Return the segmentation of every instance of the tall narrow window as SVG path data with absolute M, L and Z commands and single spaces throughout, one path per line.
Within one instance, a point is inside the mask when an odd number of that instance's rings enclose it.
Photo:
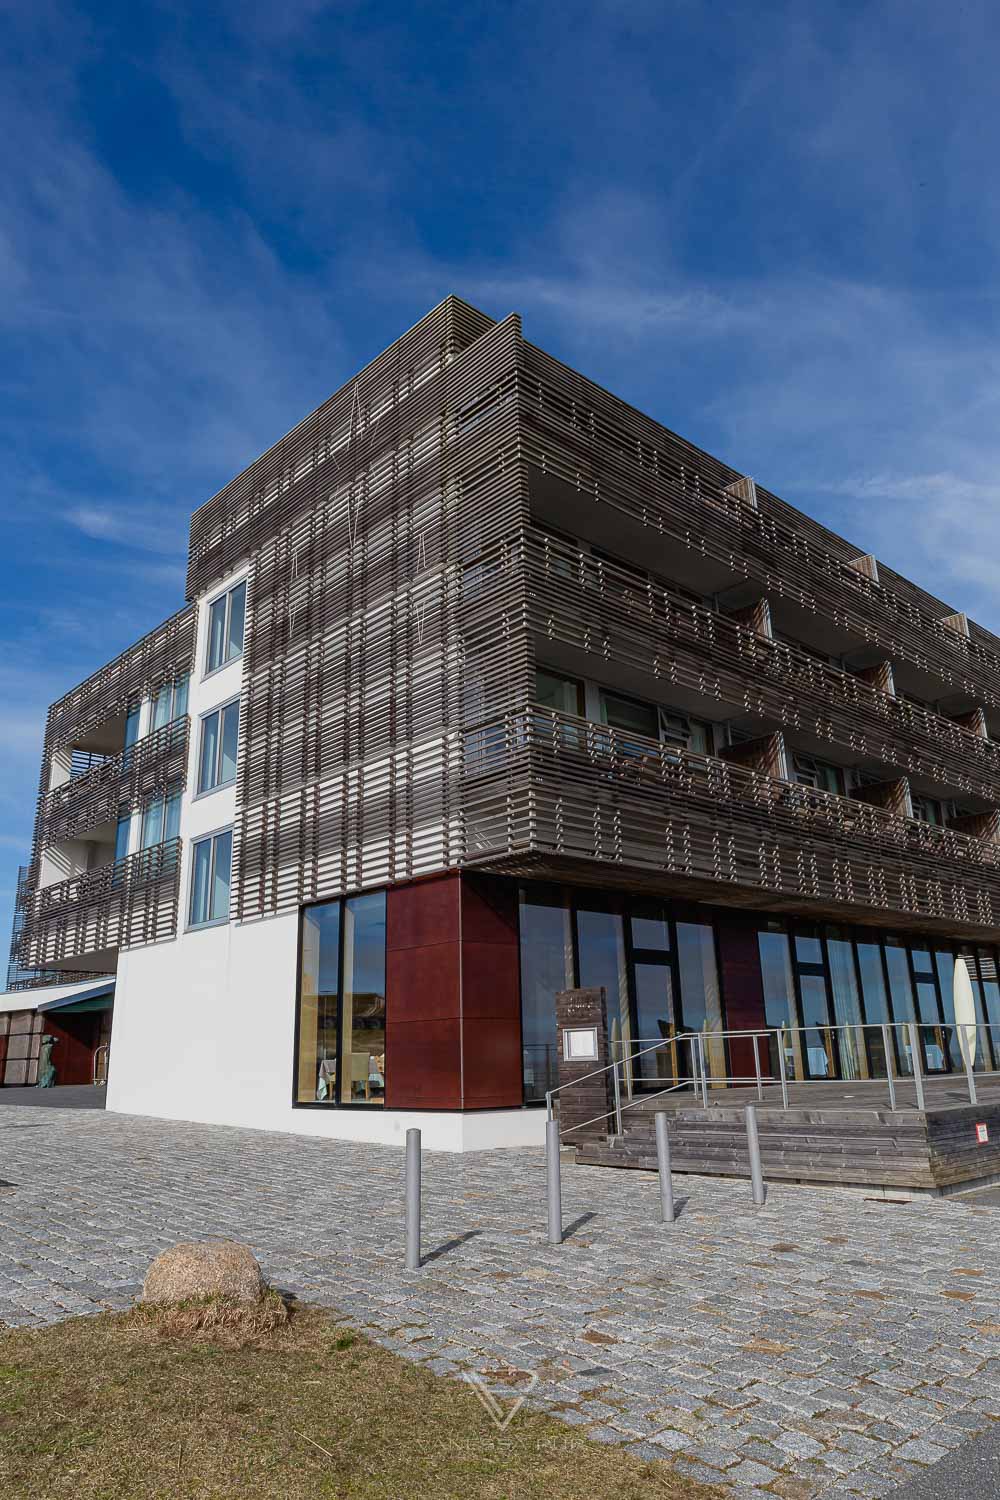
M 573 984 L 572 947 L 569 909 L 558 891 L 548 892 L 536 886 L 521 894 L 520 919 L 521 999 L 524 1100 L 529 1103 L 543 1100 L 547 1091 L 558 1085 L 557 1035 L 555 995 Z
M 246 595 L 245 580 L 216 599 L 210 606 L 206 671 L 212 672 L 238 657 L 243 651 Z
M 386 1083 L 385 892 L 376 892 L 303 909 L 301 926 L 296 1103 L 384 1105 Z
M 192 847 L 192 869 L 189 923 L 193 927 L 228 921 L 232 854 L 232 830 L 225 830 L 195 842 Z
M 173 682 L 164 684 L 153 699 L 152 727 L 154 731 L 164 727 L 187 712 L 188 690 L 188 675 L 186 674 Z
M 202 717 L 201 738 L 199 757 L 198 792 L 203 793 L 232 783 L 236 776 L 239 717 L 239 700 L 235 700 Z
M 181 794 L 180 790 L 175 790 L 164 796 L 157 797 L 146 806 L 143 814 L 141 848 L 145 849 L 177 838 L 180 830 L 180 814 Z

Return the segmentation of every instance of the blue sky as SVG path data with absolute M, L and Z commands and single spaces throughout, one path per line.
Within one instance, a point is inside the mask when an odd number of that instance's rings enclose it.
M 498 315 L 520 310 L 528 336 L 998 630 L 993 574 L 999 542 L 1000 378 L 996 281 L 1000 245 L 998 19 L 989 3 L 724 3 L 618 0 L 368 5 L 300 0 L 74 6 L 43 0 L 0 0 L 0 443 L 3 482 L 0 612 L 0 921 L 6 934 L 15 867 L 29 845 L 46 704 L 181 604 L 188 514 L 450 290 Z

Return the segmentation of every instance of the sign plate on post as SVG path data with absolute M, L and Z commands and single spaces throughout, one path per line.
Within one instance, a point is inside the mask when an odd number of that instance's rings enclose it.
M 982 1144 L 988 1143 L 989 1139 L 988 1127 L 986 1123 L 976 1123 L 976 1135 L 977 1143 Z
M 565 1061 L 596 1061 L 598 1057 L 598 1032 L 596 1026 L 586 1028 L 564 1028 L 563 1033 L 563 1053 Z

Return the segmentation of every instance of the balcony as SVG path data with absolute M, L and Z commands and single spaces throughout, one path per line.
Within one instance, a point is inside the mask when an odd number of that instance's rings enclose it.
M 667 582 L 649 578 L 533 529 L 523 532 L 521 550 L 507 548 L 508 570 L 524 567 L 528 624 L 538 640 L 613 664 L 621 672 L 639 674 L 633 689 L 668 698 L 712 718 L 704 699 L 726 708 L 726 717 L 743 718 L 754 731 L 777 726 L 805 737 L 817 751 L 825 743 L 840 745 L 855 763 L 889 768 L 933 783 L 946 791 L 1000 804 L 1000 745 L 922 707 L 882 691 L 849 672 L 838 670 L 801 648 L 760 635 L 715 610 L 689 601 Z
M 116 822 L 122 808 L 135 809 L 182 780 L 186 772 L 190 719 L 185 715 L 152 732 L 117 754 L 102 760 L 84 774 L 76 776 L 54 788 L 39 801 L 38 844 L 42 849 L 64 840 L 80 838 L 90 831 Z
M 576 532 L 582 508 L 586 510 L 589 537 L 670 572 L 682 565 L 697 591 L 717 592 L 737 582 L 751 581 L 807 618 L 822 618 L 839 638 L 839 652 L 871 645 L 939 686 L 923 695 L 937 699 L 951 692 L 1000 709 L 1000 651 L 984 631 L 965 637 L 934 614 L 935 603 L 914 588 L 889 588 L 853 568 L 849 544 L 836 542 L 807 518 L 761 490 L 754 503 L 732 492 L 735 473 L 530 345 L 525 345 L 522 390 L 522 456 L 530 468 L 533 499 L 553 525 Z
M 114 955 L 119 948 L 174 937 L 177 924 L 181 839 L 175 839 L 146 849 L 114 862 L 32 892 L 26 900 L 18 959 L 25 968 L 69 967 L 76 960 L 87 958 L 90 968 L 106 972 L 114 967 Z
M 895 926 L 933 926 L 944 935 L 993 937 L 1000 913 L 1000 846 L 895 815 L 874 806 L 770 778 L 762 773 L 532 705 L 467 732 L 464 749 L 463 809 L 467 862 L 501 872 L 627 886 L 686 898 Z

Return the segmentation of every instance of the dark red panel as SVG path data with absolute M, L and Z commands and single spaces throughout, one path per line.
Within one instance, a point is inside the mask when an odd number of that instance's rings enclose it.
M 392 1021 L 390 1006 L 387 1036 L 386 1106 L 398 1108 L 456 1109 L 461 1107 L 461 1057 L 460 1022 L 456 1019 L 412 1021 L 408 1022 Z
M 462 877 L 462 935 L 465 942 L 499 943 L 517 948 L 518 942 L 517 884 L 493 878 L 467 875 Z
M 518 953 L 516 949 L 499 945 L 465 942 L 462 948 L 462 1011 L 466 1019 L 487 1018 L 503 1018 L 513 1022 L 519 1033 L 520 1022 Z
M 459 937 L 459 901 L 460 879 L 456 873 L 437 879 L 430 879 L 390 888 L 387 894 L 387 949 L 392 950 L 450 941 L 457 942 Z
M 452 942 L 421 947 L 414 947 L 387 952 L 386 973 L 386 990 L 390 1015 L 400 1022 L 408 1022 L 458 1017 L 460 1013 L 459 944 Z
M 716 928 L 727 1029 L 763 1029 L 766 1025 L 756 925 L 752 922 L 718 914 Z M 730 1043 L 730 1069 L 734 1074 L 749 1077 L 754 1075 L 753 1045 L 749 1040 L 732 1039 Z M 760 1051 L 762 1072 L 770 1075 L 770 1066 L 766 1048 L 761 1044 Z
M 505 1019 L 470 1019 L 467 1015 L 463 1027 L 464 1105 L 468 1108 L 488 1108 L 516 1107 L 522 1105 L 522 1087 L 520 1033 Z

